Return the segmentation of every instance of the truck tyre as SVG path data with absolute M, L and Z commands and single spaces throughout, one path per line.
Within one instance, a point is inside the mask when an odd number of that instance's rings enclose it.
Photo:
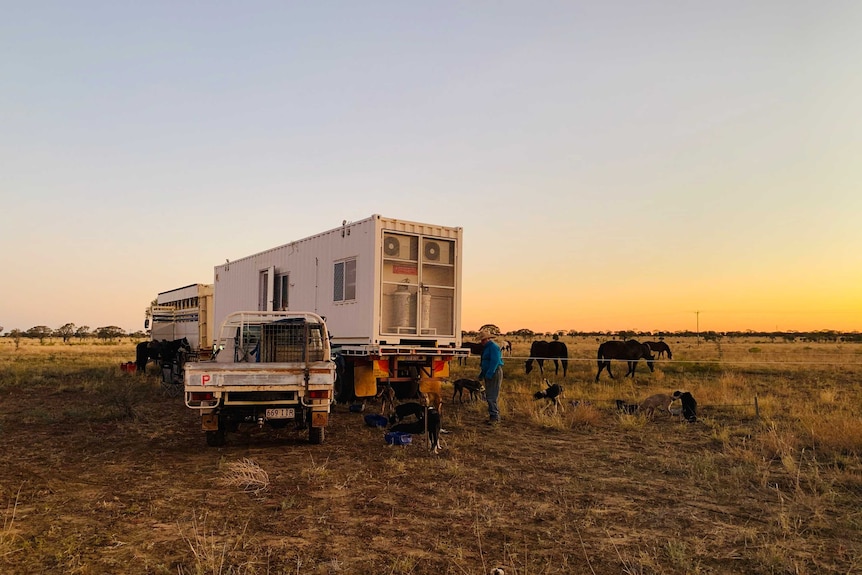
M 309 427 L 309 442 L 312 444 L 322 444 L 324 441 L 325 431 L 325 427 Z
M 336 358 L 336 365 L 335 398 L 337 402 L 342 404 L 352 402 L 355 398 L 354 373 L 353 369 L 354 365 L 352 362 L 345 360 L 344 356 L 339 354 Z

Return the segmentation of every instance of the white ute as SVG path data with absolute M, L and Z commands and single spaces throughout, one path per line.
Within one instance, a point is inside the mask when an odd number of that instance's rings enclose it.
M 284 428 L 290 424 L 308 429 L 309 441 L 314 444 L 322 444 L 333 398 L 336 366 L 332 360 L 328 333 L 324 320 L 317 314 L 306 312 L 261 312 L 251 311 L 230 313 L 222 324 L 211 361 L 188 362 L 185 366 L 184 387 L 186 406 L 201 413 L 201 424 L 208 446 L 222 446 L 225 442 L 225 433 Z

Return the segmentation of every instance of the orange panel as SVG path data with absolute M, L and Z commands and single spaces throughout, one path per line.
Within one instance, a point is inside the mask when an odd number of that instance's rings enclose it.
M 422 377 L 420 380 L 420 391 L 424 393 L 434 393 L 441 394 L 441 384 L 442 380 L 438 378 L 432 378 Z

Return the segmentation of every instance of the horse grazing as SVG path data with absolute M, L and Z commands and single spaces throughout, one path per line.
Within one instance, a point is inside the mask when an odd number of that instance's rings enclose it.
M 649 346 L 652 352 L 655 352 L 656 357 L 662 357 L 665 353 L 668 359 L 672 359 L 672 354 L 670 349 L 668 345 L 663 341 L 654 342 L 652 341 L 648 341 L 644 343 Z
M 646 359 L 650 372 L 654 372 L 654 367 L 653 363 L 655 359 L 651 352 L 650 348 L 647 344 L 632 340 L 622 341 L 614 340 L 604 342 L 599 346 L 597 356 L 598 371 L 595 380 L 597 383 L 603 369 L 606 369 L 610 377 L 614 378 L 610 366 L 612 359 L 625 360 L 628 362 L 628 370 L 626 376 L 634 377 L 635 369 L 639 359 Z
M 544 375 L 543 366 L 545 359 L 552 359 L 555 367 L 555 375 L 559 374 L 559 364 L 562 363 L 563 375 L 564 379 L 567 373 L 568 353 L 567 346 L 563 342 L 556 340 L 550 342 L 542 340 L 532 342 L 530 350 L 530 355 L 525 364 L 525 370 L 528 375 L 532 370 L 532 365 L 534 360 L 538 363 L 540 374 Z

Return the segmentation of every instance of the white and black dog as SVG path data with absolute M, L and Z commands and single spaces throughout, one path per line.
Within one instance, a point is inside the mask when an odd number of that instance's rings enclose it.
M 563 387 L 556 383 L 552 384 L 545 378 L 546 389 L 537 392 L 533 395 L 535 400 L 547 399 L 554 407 L 555 411 L 559 408 L 562 408 L 561 398 L 563 394 Z
M 420 417 L 414 421 L 399 423 L 391 426 L 388 430 L 418 435 L 424 435 L 427 431 L 430 448 L 435 454 L 440 448 L 440 434 L 442 423 L 440 413 L 437 409 L 430 407 L 426 408 L 422 408 L 428 416 Z

